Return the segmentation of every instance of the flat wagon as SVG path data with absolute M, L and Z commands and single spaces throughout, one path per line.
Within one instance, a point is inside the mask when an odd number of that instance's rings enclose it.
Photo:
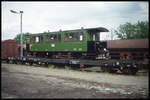
M 10 44 L 5 44 L 6 40 L 3 44 L 4 48 L 4 50 L 2 50 L 3 58 L 7 58 L 6 62 L 11 63 L 19 64 L 18 63 L 24 64 L 28 63 L 29 65 L 36 64 L 48 66 L 50 64 L 60 65 L 75 67 L 75 68 L 80 67 L 78 68 L 97 66 L 101 67 L 101 71 L 114 72 L 121 71 L 122 73 L 129 74 L 134 74 L 138 71 L 139 67 L 138 67 L 140 63 L 138 63 L 137 59 L 133 58 L 134 59 L 127 59 L 129 56 L 138 58 L 139 60 L 139 57 L 148 57 L 148 54 L 146 54 L 148 49 L 148 40 L 142 39 L 144 40 L 121 40 L 105 41 L 101 41 L 99 40 L 100 36 L 99 32 L 107 32 L 110 30 L 106 30 L 108 29 L 101 27 L 97 27 L 99 28 L 89 28 L 85 29 L 81 28 L 81 29 L 62 31 L 43 33 L 31 34 L 29 38 L 29 43 L 27 43 L 25 48 L 26 52 L 23 57 L 18 56 L 18 45 L 13 45 L 13 41 L 9 40 L 8 40 Z M 10 53 L 7 49 L 11 50 L 11 52 Z M 140 54 L 143 52 L 144 56 Z M 141 55 L 137 56 L 137 53 Z M 125 58 L 121 58 L 124 57 L 125 55 Z M 116 54 L 118 53 L 119 55 Z M 15 40 L 14 43 L 15 44 Z

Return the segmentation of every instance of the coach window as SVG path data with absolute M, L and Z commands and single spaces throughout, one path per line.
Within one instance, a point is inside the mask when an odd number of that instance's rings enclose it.
M 54 34 L 50 35 L 48 35 L 47 38 L 47 42 L 55 42 L 56 38 L 56 35 Z
M 35 43 L 39 43 L 40 41 L 39 37 L 35 37 Z
M 34 43 L 41 43 L 43 39 L 43 37 L 41 36 L 35 36 L 34 39 Z
M 72 41 L 73 37 L 73 33 L 66 33 L 64 36 L 64 41 Z
M 97 40 L 96 39 L 95 34 L 93 34 L 93 41 Z
M 79 38 L 80 41 L 83 41 L 83 32 L 81 32 Z
M 61 41 L 61 34 L 53 34 L 45 36 L 47 37 L 46 40 L 46 42 L 54 42 Z
M 64 39 L 64 41 L 72 42 L 77 41 L 83 41 L 83 33 L 75 32 L 73 33 L 66 33 Z

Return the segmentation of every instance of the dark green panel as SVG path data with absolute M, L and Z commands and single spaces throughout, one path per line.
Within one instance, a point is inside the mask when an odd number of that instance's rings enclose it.
M 31 42 L 30 49 L 32 51 L 61 51 L 80 52 L 80 51 L 83 52 L 83 51 L 86 52 L 87 50 L 87 41 L 86 43 L 87 39 L 87 35 L 86 31 L 80 30 L 76 30 L 72 31 L 68 31 L 58 33 L 61 34 L 61 41 L 53 42 L 47 42 L 46 39 L 47 35 L 50 34 L 55 34 L 53 33 L 47 33 L 35 34 L 31 36 L 42 36 L 43 41 L 39 43 L 35 43 Z M 68 33 L 70 33 L 71 32 L 84 32 L 83 41 L 78 41 L 68 42 L 64 41 L 64 35 Z

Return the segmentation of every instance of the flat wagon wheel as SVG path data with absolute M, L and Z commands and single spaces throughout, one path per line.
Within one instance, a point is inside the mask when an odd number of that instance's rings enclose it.
M 29 62 L 29 65 L 32 66 L 33 64 L 33 62 Z
M 132 71 L 131 75 L 136 75 L 136 74 L 138 71 L 138 69 L 134 68 L 132 68 L 131 73 Z
M 111 73 L 116 73 L 118 71 L 112 68 L 108 68 L 108 72 Z
M 20 61 L 18 59 L 17 64 L 20 64 Z
M 15 64 L 17 64 L 17 61 L 12 62 Z
M 21 61 L 21 64 L 24 65 L 26 63 L 23 61 Z
M 124 68 L 122 71 L 123 74 L 134 75 L 136 74 L 137 70 L 133 68 Z
M 44 65 L 44 67 L 48 67 L 49 63 L 47 62 L 45 62 Z
M 101 67 L 101 71 L 103 72 L 107 72 L 108 71 L 106 67 Z
M 9 60 L 9 64 L 13 64 L 13 61 L 11 60 Z
M 10 64 L 10 60 L 5 61 L 9 64 Z

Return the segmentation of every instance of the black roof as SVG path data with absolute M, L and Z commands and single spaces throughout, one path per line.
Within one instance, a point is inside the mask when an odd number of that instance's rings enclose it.
M 99 27 L 95 28 L 87 28 L 83 29 L 85 28 L 71 30 L 65 30 L 61 32 L 65 32 L 77 30 L 83 30 L 81 29 L 86 30 L 89 32 L 109 32 L 109 30 L 103 27 Z M 59 32 L 61 31 L 57 31 L 53 32 L 49 32 L 47 33 L 52 33 Z M 42 33 L 37 33 L 33 35 L 40 34 L 44 34 Z
M 109 32 L 109 30 L 103 27 L 99 27 L 95 28 L 89 28 L 85 29 L 88 30 L 90 32 Z

